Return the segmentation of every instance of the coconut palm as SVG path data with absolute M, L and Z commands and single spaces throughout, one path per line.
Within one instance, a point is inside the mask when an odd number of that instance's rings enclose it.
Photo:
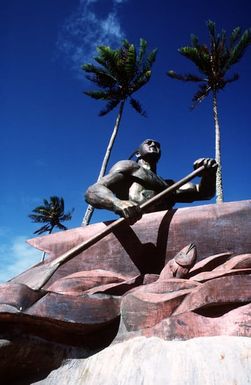
M 40 235 L 47 232 L 51 234 L 54 228 L 56 227 L 61 230 L 67 230 L 67 227 L 60 222 L 71 220 L 72 216 L 73 209 L 67 213 L 65 213 L 64 208 L 64 199 L 57 196 L 51 196 L 49 202 L 47 199 L 43 199 L 43 204 L 33 209 L 31 214 L 29 216 L 32 220 L 32 222 L 37 223 L 44 223 L 44 225 L 33 233 Z M 42 261 L 45 257 L 45 251 L 43 254 Z
M 92 98 L 105 101 L 105 106 L 98 115 L 103 116 L 114 110 L 118 106 L 118 113 L 112 133 L 105 154 L 98 178 L 98 180 L 105 174 L 113 145 L 117 135 L 126 100 L 128 100 L 135 111 L 144 116 L 146 115 L 139 101 L 132 96 L 137 91 L 149 81 L 152 73 L 151 68 L 156 58 L 157 50 L 155 49 L 147 54 L 147 43 L 144 39 L 140 39 L 138 53 L 134 44 L 130 44 L 127 40 L 123 40 L 121 48 L 113 49 L 108 46 L 100 46 L 97 48 L 98 56 L 94 59 L 98 65 L 90 64 L 83 65 L 83 69 L 86 73 L 86 78 L 95 84 L 97 90 L 85 91 L 84 93 Z M 83 225 L 88 225 L 94 210 L 89 204 L 83 220 Z
M 207 23 L 210 41 L 210 45 L 200 44 L 197 36 L 191 34 L 191 46 L 187 46 L 183 47 L 178 50 L 181 54 L 194 63 L 199 71 L 201 75 L 195 75 L 190 73 L 184 74 L 178 74 L 173 71 L 168 71 L 167 75 L 174 79 L 199 83 L 199 89 L 192 98 L 193 103 L 192 108 L 202 101 L 210 94 L 212 94 L 213 106 L 213 113 L 215 129 L 215 156 L 218 166 L 216 181 L 216 190 L 217 202 L 223 202 L 222 172 L 221 157 L 221 139 L 218 112 L 218 107 L 217 96 L 219 91 L 223 89 L 228 84 L 238 79 L 239 75 L 235 73 L 227 79 L 226 75 L 234 64 L 235 64 L 241 59 L 251 42 L 251 29 L 245 30 L 242 34 L 239 26 L 232 31 L 227 44 L 226 33 L 223 29 L 220 33 L 216 32 L 216 24 L 210 20 Z

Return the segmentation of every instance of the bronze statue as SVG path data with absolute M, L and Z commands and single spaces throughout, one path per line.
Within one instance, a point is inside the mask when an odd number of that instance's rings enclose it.
M 96 208 L 102 208 L 110 210 L 126 218 L 132 224 L 142 217 L 142 211 L 139 205 L 173 184 L 174 180 L 166 180 L 160 177 L 156 173 L 156 167 L 161 155 L 160 143 L 152 139 L 146 139 L 131 156 L 128 160 L 123 160 L 116 163 L 111 169 L 109 173 L 87 189 L 85 196 L 86 201 Z M 194 161 L 194 170 L 202 165 L 206 165 L 206 170 L 202 173 L 200 183 L 196 184 L 188 183 L 178 189 L 167 199 L 159 202 L 150 208 L 147 212 L 166 210 L 172 208 L 176 202 L 192 202 L 196 200 L 207 200 L 212 198 L 215 194 L 215 185 L 217 165 L 215 159 L 206 158 L 202 158 Z M 137 161 L 130 160 L 135 154 Z

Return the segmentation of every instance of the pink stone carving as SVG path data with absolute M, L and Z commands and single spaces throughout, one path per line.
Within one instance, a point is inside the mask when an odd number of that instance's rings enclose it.
M 46 338 L 70 345 L 85 343 L 91 339 L 99 346 L 105 346 L 109 341 L 126 339 L 133 335 L 156 335 L 166 339 L 186 339 L 194 336 L 229 335 L 251 336 L 250 320 L 251 280 L 251 221 L 245 220 L 251 216 L 250 201 L 202 206 L 147 214 L 137 223 L 131 227 L 125 224 L 111 234 L 60 267 L 40 290 L 33 290 L 26 285 L 31 277 L 35 280 L 33 267 L 5 284 L 0 285 L 0 322 L 3 330 L 14 330 L 19 335 L 27 335 Z M 48 258 L 38 266 L 46 266 L 59 255 L 106 227 L 105 222 L 89 226 L 30 240 L 30 244 L 48 253 Z

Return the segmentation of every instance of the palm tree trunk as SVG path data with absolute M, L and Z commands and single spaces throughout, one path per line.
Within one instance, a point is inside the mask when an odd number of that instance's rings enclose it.
M 103 161 L 101 167 L 97 181 L 98 182 L 105 174 L 110 157 L 113 146 L 119 129 L 121 119 L 123 112 L 125 101 L 124 99 L 120 104 L 119 110 L 114 127 L 113 131 L 108 144 Z M 90 205 L 88 205 L 87 209 L 83 218 L 82 225 L 80 226 L 85 226 L 89 224 L 95 208 Z
M 45 250 L 42 255 L 41 263 L 42 262 L 43 262 L 45 258 L 46 254 Z
M 218 167 L 216 177 L 216 203 L 220 203 L 223 202 L 223 193 L 222 174 L 221 153 L 221 142 L 220 129 L 218 117 L 217 99 L 217 95 L 215 90 L 213 96 L 213 110 L 215 129 L 215 157 L 217 164 L 218 162 Z
M 43 262 L 45 258 L 46 254 L 45 250 L 42 255 L 41 263 L 42 262 Z M 49 231 L 48 234 L 48 235 L 51 234 L 54 227 L 55 226 L 52 226 Z

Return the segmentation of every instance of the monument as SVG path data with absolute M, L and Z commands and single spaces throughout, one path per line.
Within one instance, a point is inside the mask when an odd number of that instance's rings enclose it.
M 158 159 L 161 149 L 154 140 L 139 147 L 139 162 L 118 163 L 106 177 L 87 191 L 87 199 L 99 207 L 107 205 L 125 219 L 108 234 L 88 248 L 80 250 L 71 258 L 62 259 L 59 264 L 60 257 L 97 234 L 106 230 L 111 224 L 106 222 L 73 229 L 28 240 L 29 244 L 47 253 L 47 259 L 0 286 L 0 369 L 1 379 L 5 384 L 80 385 L 136 385 L 140 383 L 164 385 L 219 383 L 246 385 L 250 382 L 251 348 L 251 278 L 251 201 L 244 201 L 167 210 L 179 199 L 205 199 L 212 195 L 212 184 L 207 182 L 215 176 L 215 162 L 207 158 L 197 161 L 194 168 L 206 166 L 199 185 L 189 184 L 142 216 L 141 197 L 149 198 L 175 183 L 158 177 L 152 164 L 147 168 L 142 147 Z M 56 267 L 38 286 L 32 285 L 41 279 L 41 274 L 54 263 Z M 130 193 L 121 197 L 119 188 L 126 182 Z

